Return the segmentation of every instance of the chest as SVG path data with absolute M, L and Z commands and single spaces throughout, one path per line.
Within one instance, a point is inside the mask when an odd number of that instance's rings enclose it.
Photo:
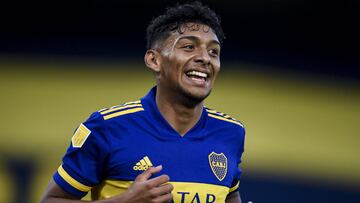
M 134 180 L 136 176 L 145 171 L 148 167 L 162 165 L 164 170 L 154 176 L 165 174 L 169 175 L 171 180 L 177 182 L 193 182 L 219 185 L 229 187 L 231 184 L 238 169 L 237 163 L 236 150 L 234 143 L 230 143 L 225 134 L 208 132 L 202 138 L 178 137 L 163 134 L 160 136 L 155 132 L 151 132 L 144 130 L 133 130 L 125 135 L 123 133 L 115 134 L 111 144 L 111 152 L 108 161 L 107 168 L 105 173 L 106 179 L 127 180 Z

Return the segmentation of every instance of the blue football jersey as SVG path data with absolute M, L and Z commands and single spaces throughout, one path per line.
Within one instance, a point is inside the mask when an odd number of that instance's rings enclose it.
M 239 166 L 244 148 L 244 139 L 245 131 L 241 123 L 227 115 L 205 107 L 203 109 L 201 117 L 197 124 L 183 136 L 173 129 L 160 113 L 155 103 L 156 86 L 147 95 L 140 100 L 101 110 L 92 114 L 89 119 L 79 126 L 72 137 L 71 143 L 64 157 L 63 162 L 53 177 L 56 183 L 67 192 L 78 197 L 82 197 L 90 191 L 93 199 L 104 199 L 120 194 L 127 190 L 137 176 L 150 167 L 162 165 L 163 169 L 152 177 L 164 174 L 170 175 L 170 183 L 174 186 L 173 194 L 174 202 L 225 202 L 226 197 L 232 193 L 238 191 L 241 171 Z

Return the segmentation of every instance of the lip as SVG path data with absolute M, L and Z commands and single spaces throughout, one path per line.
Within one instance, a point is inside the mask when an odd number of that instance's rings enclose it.
M 194 78 L 190 77 L 185 73 L 184 74 L 184 78 L 186 79 L 186 83 L 190 84 L 192 86 L 203 87 L 203 88 L 208 86 L 210 82 L 210 73 L 209 75 L 208 71 L 196 70 L 197 69 L 192 69 L 190 70 L 185 72 L 193 71 L 193 70 L 206 73 L 208 76 L 205 80 L 201 79 Z

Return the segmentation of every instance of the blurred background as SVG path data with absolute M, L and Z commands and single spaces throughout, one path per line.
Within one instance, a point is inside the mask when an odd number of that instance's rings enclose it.
M 244 203 L 251 200 L 255 203 L 304 202 L 360 202 L 360 118 L 360 53 L 358 23 L 360 15 L 360 2 L 355 0 L 341 1 L 299 0 L 267 0 L 217 1 L 202 1 L 211 7 L 221 16 L 226 37 L 222 50 L 222 69 L 212 94 L 206 102 L 207 106 L 229 114 L 243 122 L 246 128 L 246 141 L 242 164 L 243 174 L 240 188 Z M 6 1 L 1 4 L 0 53 L 0 203 L 23 203 L 38 202 L 54 172 L 61 163 L 61 158 L 69 145 L 74 129 L 94 111 L 141 98 L 154 84 L 154 78 L 142 62 L 145 51 L 145 29 L 152 17 L 159 15 L 167 5 L 174 5 L 175 1 L 157 1 L 81 0 L 65 1 L 54 0 L 50 1 Z

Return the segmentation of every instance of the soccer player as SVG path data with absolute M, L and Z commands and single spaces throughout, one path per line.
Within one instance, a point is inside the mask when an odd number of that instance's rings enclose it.
M 156 78 L 156 85 L 142 99 L 94 112 L 84 123 L 79 125 L 72 138 L 71 143 L 42 200 L 43 203 L 73 203 L 82 202 L 81 198 L 90 191 L 93 202 L 106 203 L 189 202 L 211 203 L 216 202 L 237 203 L 241 202 L 239 191 L 239 180 L 241 172 L 239 166 L 244 147 L 244 129 L 241 123 L 227 115 L 204 106 L 204 100 L 210 93 L 220 69 L 220 51 L 224 35 L 217 15 L 207 7 L 198 2 L 189 4 L 178 5 L 169 9 L 162 15 L 152 20 L 147 30 L 147 51 L 144 58 L 146 66 L 152 70 Z

